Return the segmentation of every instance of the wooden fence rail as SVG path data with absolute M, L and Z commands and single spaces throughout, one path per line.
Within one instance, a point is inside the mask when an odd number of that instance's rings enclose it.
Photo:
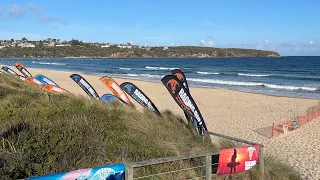
M 145 161 L 131 163 L 127 163 L 126 166 L 125 176 L 125 180 L 128 180 L 141 179 L 145 177 L 150 177 L 158 175 L 165 175 L 170 172 L 154 174 L 152 175 L 141 177 L 134 177 L 134 168 L 137 168 L 161 164 L 174 162 L 191 159 L 198 158 L 204 158 L 206 163 L 202 166 L 197 166 L 200 167 L 204 167 L 205 171 L 205 175 L 200 177 L 200 178 L 204 178 L 207 180 L 211 180 L 214 174 L 212 172 L 212 160 L 212 156 L 217 155 L 219 154 L 219 150 L 213 150 L 215 151 L 197 153 L 193 154 L 176 156 L 163 158 L 153 159 Z M 207 132 L 208 135 L 210 135 L 228 139 L 234 141 L 247 144 L 250 145 L 258 145 L 262 148 L 260 148 L 259 159 L 259 168 L 261 175 L 261 179 L 263 180 L 264 178 L 264 146 L 261 144 L 241 139 L 228 136 L 216 133 L 211 132 Z M 191 169 L 193 168 L 189 168 L 187 169 Z M 198 167 L 193 167 L 196 168 Z

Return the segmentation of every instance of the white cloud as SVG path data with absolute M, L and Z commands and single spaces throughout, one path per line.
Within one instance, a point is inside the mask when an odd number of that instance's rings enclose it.
M 214 46 L 214 43 L 211 41 L 206 42 L 205 40 L 201 40 L 200 43 L 201 46 L 212 47 Z
M 265 40 L 261 41 L 261 42 L 257 44 L 255 48 L 257 49 L 266 50 L 275 50 L 279 45 L 273 43 L 268 40 Z
M 14 3 L 12 7 L 8 9 L 8 14 L 9 16 L 14 18 L 15 17 L 21 17 L 25 15 L 26 11 L 21 7 L 15 4 Z
M 258 45 L 261 47 L 268 47 L 272 45 L 272 42 L 271 44 L 269 40 L 263 40 L 263 42 Z
M 237 47 L 253 49 L 267 50 L 276 51 L 298 51 L 296 52 L 306 51 L 307 47 L 309 52 L 313 51 L 320 50 L 320 44 L 315 42 L 317 42 L 317 39 L 312 39 L 314 40 L 301 42 L 293 41 L 284 42 L 274 43 L 269 40 L 261 40 L 261 41 L 257 43 L 245 44 L 241 44 L 238 46 Z
M 68 21 L 62 18 L 58 18 L 54 17 L 46 16 L 41 15 L 45 10 L 46 9 L 42 6 L 37 5 L 29 3 L 24 6 L 20 6 L 16 4 L 13 4 L 7 11 L 8 16 L 6 17 L 0 17 L 0 19 L 5 19 L 20 18 L 24 17 L 27 12 L 31 11 L 35 12 L 39 14 L 39 16 L 36 17 L 38 22 L 41 23 L 50 23 L 54 22 L 59 23 L 63 25 L 65 25 L 69 24 Z M 0 8 L 0 16 L 2 11 Z
M 299 51 L 299 50 L 304 49 L 312 50 L 314 48 L 318 48 L 320 47 L 317 43 L 316 44 L 314 40 L 312 40 L 307 43 L 298 42 L 282 43 L 279 44 L 278 47 L 283 48 L 287 48 Z
M 36 5 L 32 4 L 27 4 L 26 6 L 29 10 L 34 11 L 38 13 L 42 13 L 44 10 L 45 9 L 41 6 Z

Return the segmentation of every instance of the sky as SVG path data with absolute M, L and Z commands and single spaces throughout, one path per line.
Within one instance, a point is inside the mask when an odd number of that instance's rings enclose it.
M 177 46 L 181 45 L 204 46 L 223 48 L 246 48 L 277 51 L 281 56 L 320 56 L 320 1 L 316 0 L 0 0 L 0 39 L 20 39 L 24 36 L 30 40 L 53 38 L 64 40 L 78 39 L 88 42 L 122 43 L 131 42 L 137 45 L 160 46 Z

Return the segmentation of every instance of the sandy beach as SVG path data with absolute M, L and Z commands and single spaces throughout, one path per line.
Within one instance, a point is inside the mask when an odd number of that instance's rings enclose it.
M 283 161 L 288 163 L 296 168 L 303 175 L 308 175 L 310 179 L 320 179 L 320 156 L 318 156 L 320 149 L 319 143 L 320 135 L 319 131 L 320 125 L 320 118 L 317 119 L 293 132 L 271 139 L 259 134 L 253 130 L 264 128 L 273 124 L 289 120 L 298 115 L 304 115 L 309 107 L 317 105 L 320 99 L 310 99 L 283 97 L 235 91 L 223 89 L 205 88 L 190 87 L 190 91 L 200 110 L 205 121 L 209 131 L 215 132 L 260 143 L 266 145 L 266 153 L 274 156 Z M 138 86 L 154 103 L 160 111 L 168 109 L 184 118 L 183 112 L 170 95 L 165 87 L 161 82 L 157 83 L 115 78 L 113 79 L 119 84 L 128 81 Z M 50 70 L 46 70 L 27 68 L 32 75 L 42 74 L 52 79 L 63 88 L 73 93 L 89 98 L 87 94 L 70 78 L 71 72 L 61 72 Z M 103 83 L 99 81 L 99 77 L 91 75 L 80 74 L 94 87 L 100 96 L 107 93 L 111 93 Z M 130 97 L 131 103 L 132 101 L 139 110 L 143 108 Z M 16 67 L 10 67 L 13 69 L 17 72 Z

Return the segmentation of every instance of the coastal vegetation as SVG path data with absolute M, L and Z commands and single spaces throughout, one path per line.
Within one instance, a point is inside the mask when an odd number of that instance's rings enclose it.
M 193 58 L 224 57 L 277 57 L 280 55 L 277 52 L 248 49 L 224 48 L 199 47 L 193 46 L 167 47 L 169 48 L 163 51 L 164 47 L 151 47 L 150 49 L 134 48 L 129 49 L 127 48 L 120 48 L 116 46 L 112 46 L 107 48 L 103 48 L 94 46 L 88 47 L 74 46 L 76 47 L 37 47 L 33 48 L 29 47 L 24 48 L 16 47 L 9 47 L 0 49 L 0 57 L 50 57 L 54 58 L 63 57 L 77 57 L 100 58 Z
M 96 100 L 89 99 L 73 95 L 53 95 L 42 92 L 40 88 L 26 83 L 12 76 L 0 74 L 0 160 L 0 178 L 5 179 L 18 179 L 29 177 L 69 171 L 81 168 L 86 168 L 118 163 L 140 161 L 155 158 L 214 150 L 222 146 L 235 146 L 230 143 L 213 144 L 208 137 L 202 138 L 194 134 L 191 129 L 182 119 L 167 111 L 162 112 L 163 116 L 160 117 L 149 111 L 138 111 L 131 107 L 127 107 L 117 103 L 111 104 L 105 104 Z M 265 160 L 265 175 L 267 180 L 294 179 L 300 179 L 299 174 L 290 167 L 280 163 L 268 156 Z M 258 167 L 234 176 L 235 179 L 259 179 Z M 218 175 L 217 179 L 225 178 Z M 192 161 L 184 164 L 196 163 Z M 187 174 L 180 174 L 177 176 L 184 176 Z M 159 172 L 161 169 L 152 169 Z M 161 167 L 163 169 L 173 167 Z
M 221 57 L 279 57 L 280 55 L 273 51 L 269 51 L 249 49 L 229 48 L 219 48 L 196 46 L 182 46 L 160 47 L 138 46 L 130 43 L 122 44 L 114 44 L 88 43 L 78 40 L 74 40 L 63 42 L 61 42 L 55 39 L 51 39 L 44 41 L 29 41 L 24 38 L 18 41 L 13 40 L 2 42 L 0 42 L 0 57 L 50 57 L 54 58 L 63 57 L 76 57 L 99 58 L 198 58 Z

